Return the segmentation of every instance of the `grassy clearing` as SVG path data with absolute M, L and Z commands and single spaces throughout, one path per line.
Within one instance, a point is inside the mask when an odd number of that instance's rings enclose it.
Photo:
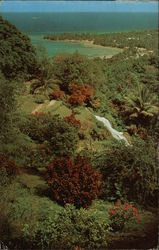
M 74 109 L 76 116 L 75 114 L 76 119 L 81 121 L 82 126 L 81 129 L 85 135 L 86 137 L 84 140 L 80 141 L 79 147 L 79 151 L 83 149 L 87 146 L 87 148 L 94 151 L 98 150 L 102 150 L 105 145 L 106 143 L 107 145 L 107 140 L 109 141 L 113 139 L 112 138 L 110 134 L 103 125 L 102 123 L 97 121 L 89 109 L 83 106 L 81 106 Z M 22 112 L 25 114 L 29 114 L 36 110 L 39 112 L 48 112 L 52 115 L 59 115 L 63 118 L 72 114 L 72 109 L 65 105 L 62 101 L 57 101 L 57 100 L 52 104 L 54 105 L 49 105 L 49 101 L 45 101 L 43 104 L 39 104 L 35 103 L 35 99 L 31 95 L 21 96 L 20 108 L 20 112 Z M 108 139 L 105 141 L 95 140 L 91 138 L 90 133 L 93 129 L 101 134 L 104 134 L 104 137 Z
M 70 109 L 61 102 L 63 101 L 56 101 L 54 105 L 50 106 L 44 107 L 43 111 L 46 112 L 50 112 L 50 114 L 55 115 L 60 115 L 62 118 L 66 116 L 70 116 L 72 112 L 72 110 Z
M 7 234 L 6 231 L 11 230 L 9 240 L 17 239 L 20 235 L 22 230 L 25 223 L 27 223 L 32 227 L 36 222 L 36 221 L 40 219 L 54 216 L 56 211 L 64 209 L 55 202 L 50 199 L 50 195 L 48 191 L 48 187 L 45 181 L 44 176 L 40 176 L 37 171 L 36 173 L 31 169 L 25 170 L 27 169 L 21 169 L 20 175 L 5 189 L 3 191 L 0 202 L 0 221 L 3 225 L 4 218 L 9 218 L 9 220 L 4 228 L 3 227 L 4 231 L 1 236 L 4 240 Z
M 34 109 L 38 106 L 35 102 L 33 95 L 27 94 L 29 95 L 24 95 L 19 98 L 19 108 L 20 112 L 27 114 L 31 113 Z

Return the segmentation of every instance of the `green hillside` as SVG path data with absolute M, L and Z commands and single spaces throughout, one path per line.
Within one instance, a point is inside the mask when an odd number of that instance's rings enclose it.
M 0 123 L 0 197 L 0 242 L 9 249 L 108 249 L 155 248 L 157 244 L 157 195 L 158 191 L 156 154 L 158 131 L 157 121 L 158 107 L 157 91 L 158 87 L 158 58 L 156 49 L 157 31 L 132 32 L 133 42 L 130 47 L 125 43 L 128 36 L 124 33 L 108 35 L 108 43 L 112 45 L 115 36 L 123 45 L 123 52 L 108 59 L 90 59 L 78 53 L 57 55 L 53 58 L 48 58 L 42 47 L 37 55 L 28 38 L 9 23 L 0 18 Z M 105 37 L 94 35 L 93 39 L 105 42 Z M 152 44 L 152 37 L 147 34 L 152 34 L 154 42 L 154 50 Z M 96 119 L 98 117 L 104 119 L 105 123 Z M 128 143 L 120 140 L 122 135 Z M 143 47 L 139 46 L 138 35 Z M 143 45 L 146 36 L 145 48 Z

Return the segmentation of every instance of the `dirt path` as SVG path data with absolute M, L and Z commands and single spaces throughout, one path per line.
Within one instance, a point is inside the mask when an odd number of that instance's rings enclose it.
M 40 104 L 30 113 L 33 114 L 37 113 L 43 108 L 44 104 Z
M 49 102 L 45 102 L 43 103 L 38 105 L 31 113 L 31 114 L 35 114 L 42 110 L 44 108 L 50 107 L 54 105 L 56 102 L 56 100 L 52 100 L 48 103 Z
M 51 100 L 47 106 L 48 107 L 53 106 L 55 104 L 56 100 Z

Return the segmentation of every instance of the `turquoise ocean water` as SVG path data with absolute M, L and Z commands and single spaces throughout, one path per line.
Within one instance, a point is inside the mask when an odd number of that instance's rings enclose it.
M 98 47 L 100 48 L 91 47 L 87 45 L 81 43 L 75 42 L 69 42 L 45 40 L 43 39 L 43 35 L 39 35 L 35 34 L 37 35 L 31 35 L 30 37 L 33 45 L 36 47 L 39 45 L 44 47 L 46 50 L 48 54 L 48 55 L 53 56 L 57 54 L 64 53 L 73 53 L 76 51 L 77 51 L 81 54 L 86 55 L 90 58 L 98 57 L 101 56 L 105 56 L 114 55 L 120 52 L 122 50 L 117 48 L 112 48 Z
M 89 55 L 87 56 L 92 57 L 102 55 L 108 55 L 113 53 L 111 49 L 99 48 L 91 48 L 86 46 L 79 43 L 56 42 L 43 40 L 42 38 L 44 34 L 54 33 L 71 32 L 82 32 L 99 33 L 116 32 L 120 32 L 134 30 L 156 29 L 158 26 L 158 17 L 157 13 L 108 13 L 103 13 L 2 13 L 2 16 L 13 24 L 22 31 L 30 35 L 33 45 L 36 46 L 39 44 L 43 45 L 50 56 L 60 53 L 67 52 L 72 53 L 77 50 L 82 54 Z M 113 52 L 116 53 L 117 51 Z

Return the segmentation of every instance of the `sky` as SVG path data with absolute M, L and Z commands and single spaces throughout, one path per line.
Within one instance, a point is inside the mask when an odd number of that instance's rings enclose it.
M 17 1 L 13 0 L 15 1 L 3 1 L 1 2 L 1 6 L 0 8 L 1 12 L 158 12 L 158 3 L 155 1 L 121 1 L 67 1 L 44 1 L 46 0 L 40 1 Z

